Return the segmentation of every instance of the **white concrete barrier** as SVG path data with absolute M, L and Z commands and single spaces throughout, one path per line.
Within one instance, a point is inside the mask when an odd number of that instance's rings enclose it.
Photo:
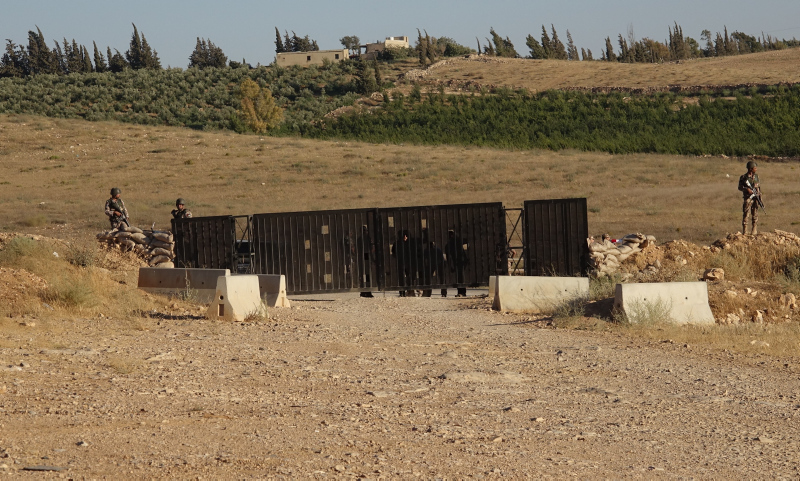
M 207 312 L 207 318 L 214 320 L 222 319 L 241 322 L 248 316 L 261 313 L 263 308 L 259 287 L 259 280 L 257 275 L 239 275 L 237 276 L 222 276 L 218 277 L 215 296 Z
M 221 276 L 230 276 L 230 271 L 226 269 L 194 269 L 180 268 L 166 269 L 151 267 L 140 267 L 137 286 L 144 291 L 171 296 L 183 295 L 201 303 L 210 303 L 214 297 L 217 284 L 217 279 Z
M 707 284 L 704 282 L 673 282 L 669 283 L 625 283 L 616 285 L 614 308 L 623 311 L 631 322 L 638 322 L 647 317 L 651 318 L 663 311 L 668 313 L 668 319 L 663 319 L 678 324 L 687 324 L 712 325 L 716 323 L 709 305 Z
M 572 299 L 589 297 L 589 279 L 578 277 L 546 277 L 524 276 L 494 276 L 494 291 L 493 309 L 501 311 L 530 312 L 541 312 L 551 309 L 559 304 Z
M 278 275 L 258 274 L 260 296 L 265 302 L 268 307 L 291 307 L 286 294 L 286 283 L 284 275 Z

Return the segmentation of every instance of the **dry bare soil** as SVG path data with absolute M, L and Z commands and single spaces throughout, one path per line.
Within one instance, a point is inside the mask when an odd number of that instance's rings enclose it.
M 239 324 L 206 322 L 190 305 L 175 313 L 130 321 L 96 317 L 31 321 L 3 319 L 0 346 L 0 472 L 39 478 L 42 474 L 21 470 L 41 466 L 63 470 L 52 474 L 77 478 L 179 479 L 284 478 L 434 479 L 559 477 L 604 478 L 797 478 L 800 365 L 795 360 L 711 350 L 657 336 L 651 340 L 619 333 L 538 329 L 525 317 L 492 313 L 483 299 L 374 297 L 295 299 L 292 309 L 272 311 L 270 320 Z
M 17 116 L 0 116 L 0 229 L 55 237 L 53 250 L 27 267 L 0 267 L 0 344 L 0 476 L 145 479 L 315 478 L 430 479 L 565 477 L 598 478 L 798 478 L 800 391 L 799 334 L 794 316 L 790 322 L 689 328 L 623 328 L 600 318 L 580 316 L 563 324 L 551 317 L 493 313 L 486 299 L 319 296 L 292 299 L 293 308 L 269 310 L 269 318 L 243 323 L 212 323 L 203 318 L 204 306 L 145 294 L 135 289 L 137 259 L 111 251 L 89 269 L 71 266 L 63 260 L 69 247 L 91 241 L 107 225 L 101 208 L 111 186 L 120 186 L 135 225 L 166 227 L 174 198 L 185 197 L 196 215 L 492 201 L 518 206 L 527 199 L 585 196 L 589 199 L 591 232 L 617 236 L 637 231 L 655 235 L 661 245 L 676 237 L 705 245 L 739 228 L 740 197 L 735 185 L 744 159 L 548 152 L 323 142 Z M 796 163 L 760 162 L 769 216 L 762 217 L 762 230 L 796 230 L 798 191 Z M 777 316 L 776 292 L 742 278 L 712 286 L 714 314 L 763 302 Z M 713 254 L 690 242 L 678 241 L 656 252 L 663 264 L 696 275 Z M 68 306 L 43 304 L 42 293 L 72 293 L 64 278 L 96 295 L 95 302 Z M 757 298 L 744 294 L 744 286 L 757 290 Z

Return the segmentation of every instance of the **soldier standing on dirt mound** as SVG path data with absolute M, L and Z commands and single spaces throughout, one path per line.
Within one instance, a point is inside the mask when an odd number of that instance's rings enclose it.
M 748 171 L 739 178 L 738 188 L 743 194 L 743 201 L 742 234 L 747 234 L 747 221 L 749 216 L 751 218 L 752 228 L 751 235 L 757 235 L 758 211 L 758 202 L 752 195 L 761 195 L 759 180 L 757 173 L 757 164 L 753 161 L 749 161 L 746 165 Z
M 185 200 L 182 198 L 178 198 L 176 201 L 176 209 L 172 210 L 171 213 L 174 219 L 192 218 L 192 213 L 185 208 Z
M 110 193 L 111 197 L 105 202 L 105 213 L 109 218 L 112 229 L 118 229 L 123 226 L 129 227 L 130 225 L 128 213 L 121 198 L 121 190 L 117 187 L 112 188 Z

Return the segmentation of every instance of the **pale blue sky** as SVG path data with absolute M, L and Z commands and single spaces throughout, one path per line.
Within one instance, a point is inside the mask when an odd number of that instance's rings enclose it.
M 406 35 L 415 40 L 417 28 L 424 29 L 432 36 L 448 36 L 472 48 L 476 47 L 476 35 L 483 45 L 491 27 L 512 41 L 521 55 L 529 53 L 524 41 L 528 33 L 539 39 L 542 24 L 554 24 L 561 40 L 566 44 L 566 31 L 570 30 L 577 48 L 590 48 L 598 59 L 607 35 L 616 43 L 617 34 L 626 35 L 631 25 L 637 39 L 647 37 L 662 41 L 668 36 L 668 27 L 677 21 L 685 34 L 699 40 L 702 29 L 720 33 L 727 24 L 729 32 L 738 30 L 757 37 L 763 32 L 778 38 L 800 38 L 800 0 L 763 0 L 759 2 L 739 0 L 550 0 L 546 1 L 500 0 L 411 0 L 400 2 L 358 0 L 335 2 L 328 0 L 283 1 L 232 0 L 225 1 L 141 0 L 6 0 L 0 16 L 0 38 L 27 45 L 27 32 L 38 25 L 52 48 L 53 40 L 74 39 L 91 51 L 94 40 L 103 53 L 108 45 L 123 52 L 128 49 L 134 22 L 160 56 L 162 65 L 185 68 L 198 36 L 209 39 L 222 49 L 230 59 L 245 59 L 252 64 L 268 64 L 274 60 L 274 27 L 316 39 L 321 49 L 342 48 L 338 39 L 346 35 L 356 35 L 364 42 L 373 42 L 389 36 Z

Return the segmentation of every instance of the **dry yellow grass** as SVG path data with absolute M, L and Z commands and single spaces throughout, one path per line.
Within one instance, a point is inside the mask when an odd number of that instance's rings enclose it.
M 109 226 L 102 209 L 111 187 L 120 186 L 134 225 L 167 227 L 175 199 L 183 196 L 196 216 L 292 211 L 502 201 L 509 207 L 519 207 L 525 199 L 588 197 L 590 232 L 618 236 L 637 231 L 655 235 L 661 241 L 679 238 L 705 243 L 740 229 L 741 199 L 735 185 L 744 168 L 742 159 L 684 157 L 661 155 L 612 155 L 600 153 L 498 150 L 485 148 L 441 147 L 335 142 L 239 135 L 229 132 L 199 132 L 186 129 L 18 116 L 0 116 L 0 229 L 69 237 L 77 233 L 83 239 Z M 796 163 L 761 163 L 760 170 L 769 215 L 762 217 L 762 229 L 793 230 L 800 221 L 795 208 L 800 197 Z
M 746 83 L 776 84 L 782 82 L 800 82 L 800 47 L 785 50 L 738 56 L 690 60 L 657 64 L 628 64 L 597 61 L 593 62 L 575 62 L 552 60 L 504 59 L 498 62 L 485 62 L 463 59 L 459 59 L 431 69 L 427 79 L 473 81 L 483 84 L 492 84 L 538 91 L 576 87 L 588 88 L 604 86 L 636 88 L 676 85 L 692 86 L 699 85 L 734 85 Z

